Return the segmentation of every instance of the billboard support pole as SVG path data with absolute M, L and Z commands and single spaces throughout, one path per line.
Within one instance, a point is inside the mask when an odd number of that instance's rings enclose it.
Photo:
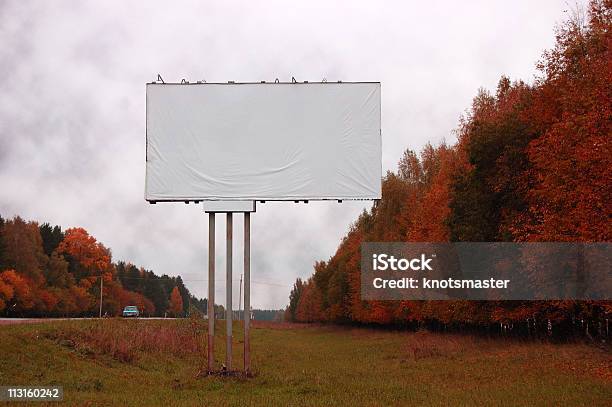
M 228 211 L 226 221 L 226 368 L 228 372 L 232 370 L 232 323 L 233 319 L 232 310 L 232 227 L 232 213 Z
M 100 288 L 100 301 L 99 314 L 99 318 L 102 318 L 102 310 L 103 292 L 103 272 L 100 277 L 101 277 Z
M 242 318 L 242 289 L 243 279 L 243 275 L 242 273 L 240 277 L 239 288 L 239 307 L 237 315 L 237 319 L 239 322 Z
M 244 321 L 244 368 L 245 374 L 248 374 L 250 370 L 250 293 L 250 213 L 245 211 L 244 216 L 244 309 L 243 313 Z
M 215 213 L 209 213 L 209 247 L 208 270 L 208 303 L 207 305 L 208 321 L 208 372 L 212 372 L 214 369 L 214 336 L 215 314 L 214 308 L 215 286 Z
M 244 252 L 243 273 L 241 277 L 240 304 L 244 301 L 243 313 L 238 312 L 236 318 L 238 322 L 244 321 L 244 375 L 249 377 L 251 370 L 250 347 L 250 329 L 251 315 L 250 292 L 250 212 L 255 210 L 255 201 L 249 206 L 241 205 L 233 206 L 224 202 L 223 205 L 204 205 L 204 209 L 209 215 L 208 298 L 207 310 L 208 316 L 208 353 L 207 357 L 208 375 L 223 374 L 236 374 L 237 371 L 232 370 L 233 360 L 233 323 L 234 317 L 232 304 L 233 300 L 232 292 L 233 288 L 232 274 L 233 270 L 233 213 L 244 213 Z M 215 330 L 215 237 L 216 233 L 215 226 L 215 213 L 226 213 L 226 301 L 225 305 L 226 333 L 226 359 L 220 371 L 215 370 L 214 338 Z M 245 285 L 243 292 L 242 287 L 243 276 Z

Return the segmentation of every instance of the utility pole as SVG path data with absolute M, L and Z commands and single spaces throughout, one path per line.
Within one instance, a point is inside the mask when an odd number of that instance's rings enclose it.
M 103 289 L 103 274 L 99 277 L 101 278 L 100 289 L 100 301 L 99 314 L 99 318 L 102 318 L 102 307 Z

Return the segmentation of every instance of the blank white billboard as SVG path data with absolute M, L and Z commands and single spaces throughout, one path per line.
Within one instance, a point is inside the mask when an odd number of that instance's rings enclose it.
M 149 201 L 235 200 L 381 199 L 381 91 L 379 82 L 355 83 L 287 83 L 147 84 L 147 103 L 146 119 L 147 141 L 145 198 Z

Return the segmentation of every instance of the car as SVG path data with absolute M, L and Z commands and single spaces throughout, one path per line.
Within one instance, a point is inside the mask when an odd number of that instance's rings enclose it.
M 124 316 L 122 317 L 139 317 L 139 311 L 137 306 L 126 306 L 123 311 L 122 315 Z

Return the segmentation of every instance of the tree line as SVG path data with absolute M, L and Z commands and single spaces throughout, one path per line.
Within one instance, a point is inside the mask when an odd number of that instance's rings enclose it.
M 0 215 L 0 315 L 12 317 L 70 317 L 99 315 L 101 278 L 103 289 L 102 313 L 111 316 L 118 316 L 126 305 L 136 305 L 144 316 L 185 316 L 193 312 L 206 313 L 207 300 L 194 297 L 185 286 L 180 276 L 157 275 L 152 271 L 122 261 L 112 262 L 111 251 L 82 228 L 71 228 L 64 231 L 60 227 L 23 220 L 18 216 L 5 221 Z M 222 306 L 217 306 L 219 315 L 223 312 Z
M 383 180 L 382 199 L 360 215 L 329 260 L 316 262 L 312 276 L 306 281 L 297 279 L 291 292 L 285 318 L 292 321 L 317 322 L 391 324 L 412 326 L 482 328 L 529 333 L 540 331 L 570 332 L 577 330 L 591 334 L 608 335 L 612 309 L 611 302 L 577 301 L 516 301 L 494 302 L 472 301 L 361 301 L 360 296 L 360 246 L 363 241 L 448 242 L 609 242 L 612 234 L 612 146 L 611 142 L 612 104 L 612 36 L 610 31 L 612 19 L 612 0 L 590 1 L 586 14 L 577 13 L 557 28 L 555 48 L 545 52 L 537 67 L 539 73 L 532 85 L 502 76 L 494 93 L 480 89 L 469 110 L 459 123 L 456 144 L 427 145 L 420 153 L 405 150 L 396 172 L 388 172 Z

